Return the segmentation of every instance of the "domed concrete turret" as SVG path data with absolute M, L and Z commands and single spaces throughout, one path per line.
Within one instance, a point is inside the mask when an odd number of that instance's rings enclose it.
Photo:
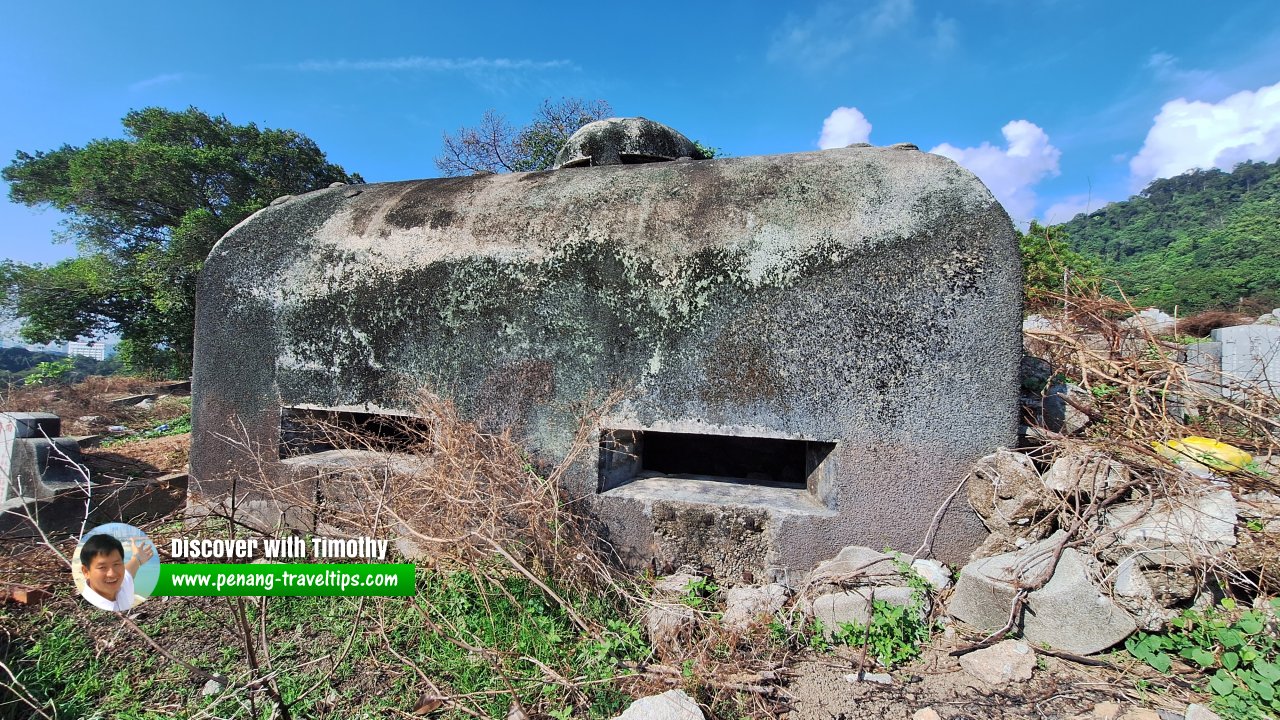
M 707 159 L 693 142 L 677 131 L 665 125 L 641 117 L 631 118 L 611 118 L 590 123 L 577 130 L 568 140 L 557 156 L 555 169 L 589 166 L 648 163 L 675 160 L 679 158 Z

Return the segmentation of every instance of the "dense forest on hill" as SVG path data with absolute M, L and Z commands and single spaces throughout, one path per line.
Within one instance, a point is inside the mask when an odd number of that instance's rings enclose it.
M 1104 276 L 1117 280 L 1136 306 L 1157 306 L 1170 313 L 1176 305 L 1180 314 L 1218 307 L 1258 311 L 1280 307 L 1280 161 L 1241 163 L 1230 174 L 1217 169 L 1192 171 L 1175 177 L 1155 180 L 1139 194 L 1058 226 L 1067 236 L 1070 246 L 1087 257 L 1096 258 Z

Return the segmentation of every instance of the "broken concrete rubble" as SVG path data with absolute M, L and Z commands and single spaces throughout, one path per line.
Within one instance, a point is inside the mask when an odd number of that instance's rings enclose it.
M 637 699 L 621 714 L 613 720 L 703 720 L 704 716 L 696 701 L 682 690 L 670 690 L 660 694 Z
M 1034 540 L 1047 535 L 1047 525 L 1039 521 L 1045 513 L 1055 507 L 1057 499 L 1047 491 L 1031 458 L 1022 453 L 1001 449 L 980 459 L 971 471 L 967 484 L 967 495 L 970 504 L 996 539 L 1024 538 Z
M 845 624 L 866 625 L 872 617 L 873 601 L 880 601 L 903 607 L 913 607 L 915 603 L 915 590 L 909 587 L 881 586 L 854 589 L 841 592 L 823 594 L 804 604 L 806 613 L 821 622 L 824 634 L 829 640 L 835 631 Z M 927 615 L 928 606 L 923 604 L 920 608 L 922 615 Z
M 1085 556 L 1072 548 L 1063 549 L 1050 579 L 1042 587 L 1027 594 L 1024 609 L 1014 615 L 1014 601 L 1020 589 L 1037 583 L 1048 570 L 1063 536 L 1060 532 L 1023 550 L 973 561 L 962 568 L 948 608 L 950 615 L 987 634 L 1000 629 L 1012 618 L 1015 630 L 1020 627 L 1025 638 L 1034 643 L 1044 642 L 1057 649 L 1083 655 L 1099 652 L 1123 640 L 1138 628 L 1134 618 L 1101 593 L 1091 578 Z
M 1106 512 L 1105 523 L 1115 533 L 1115 542 L 1108 550 L 1109 555 L 1119 560 L 1132 555 L 1142 567 L 1169 565 L 1189 566 L 1204 558 L 1215 557 L 1236 544 L 1237 504 L 1230 491 L 1224 489 L 1207 492 L 1131 502 L 1109 508 Z
M 1093 452 L 1070 452 L 1058 458 L 1044 475 L 1042 479 L 1043 483 L 1048 489 L 1064 494 L 1073 494 L 1079 492 L 1092 496 L 1108 493 L 1129 482 L 1130 476 L 1128 468 L 1121 462 Z
M 766 621 L 781 611 L 791 593 L 784 586 L 775 583 L 762 586 L 746 586 L 732 588 L 725 592 L 724 609 L 721 621 L 725 626 L 738 631 L 745 631 L 754 623 Z
M 1023 682 L 1032 678 L 1036 662 L 1035 653 L 1026 642 L 1014 640 L 1004 640 L 992 646 L 961 655 L 959 662 L 962 669 L 970 675 L 988 684 L 999 686 L 1014 682 Z

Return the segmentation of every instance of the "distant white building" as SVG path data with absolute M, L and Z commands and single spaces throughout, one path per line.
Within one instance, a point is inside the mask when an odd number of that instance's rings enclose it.
M 72 357 L 81 356 L 100 361 L 104 360 L 106 355 L 106 347 L 104 343 L 98 342 L 69 342 L 67 346 L 67 355 Z

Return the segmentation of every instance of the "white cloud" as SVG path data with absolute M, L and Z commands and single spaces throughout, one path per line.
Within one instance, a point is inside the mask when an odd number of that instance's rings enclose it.
M 576 65 L 568 60 L 537 61 L 526 59 L 492 58 L 447 58 L 410 56 L 408 57 L 365 60 L 311 60 L 292 65 L 291 69 L 316 72 L 351 71 L 432 71 L 443 72 L 501 70 L 511 71 L 532 70 L 547 70 L 565 68 L 576 69 Z
M 1215 72 L 1197 69 L 1186 69 L 1182 67 L 1178 58 L 1170 53 L 1162 52 L 1154 52 L 1147 60 L 1146 67 L 1151 70 L 1155 80 L 1174 86 L 1180 92 L 1191 94 L 1204 94 L 1221 88 L 1221 81 Z
M 956 21 L 941 17 L 934 19 L 931 30 L 921 28 L 914 0 L 877 0 L 858 11 L 858 4 L 829 2 L 819 6 L 808 16 L 789 15 L 774 36 L 767 54 L 769 61 L 794 63 L 812 70 L 818 70 L 829 66 L 856 51 L 867 51 L 879 41 L 892 36 L 895 47 L 904 48 L 902 40 L 931 43 L 935 49 L 947 49 L 955 44 Z
M 180 73 L 166 73 L 142 80 L 131 84 L 128 89 L 132 92 L 138 92 L 153 87 L 179 81 L 184 78 L 184 74 Z
M 856 107 L 838 107 L 824 120 L 821 135 L 818 141 L 819 149 L 826 149 L 844 147 L 853 143 L 867 142 L 873 126 Z
M 1165 103 L 1156 117 L 1141 149 L 1130 161 L 1131 185 L 1139 190 L 1153 179 L 1173 176 L 1194 168 L 1212 168 L 1228 169 L 1245 160 L 1274 161 L 1280 154 L 1280 83 L 1252 91 L 1240 91 L 1217 103 L 1211 103 L 1180 98 Z
M 985 142 L 976 147 L 960 148 L 944 143 L 934 148 L 930 152 L 949 157 L 976 174 L 987 186 L 1017 223 L 1028 223 L 1033 216 L 1037 199 L 1033 186 L 1045 178 L 1059 175 L 1060 150 L 1051 144 L 1047 135 L 1040 127 L 1026 120 L 1015 120 L 1006 124 L 1001 130 L 1008 146 L 1001 148 Z

